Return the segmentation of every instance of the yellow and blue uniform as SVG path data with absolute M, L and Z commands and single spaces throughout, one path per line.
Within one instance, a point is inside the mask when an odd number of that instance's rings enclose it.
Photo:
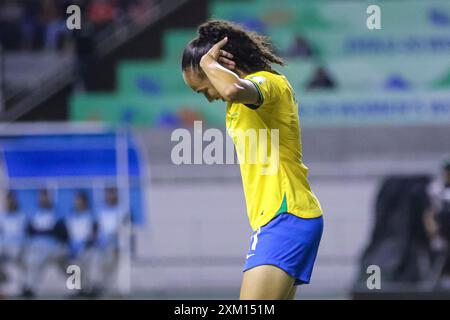
M 293 90 L 286 78 L 282 75 L 264 71 L 260 71 L 244 77 L 254 83 L 260 94 L 260 106 L 248 106 L 238 103 L 228 103 L 226 123 L 228 132 L 235 144 L 240 166 L 247 207 L 247 212 L 253 231 L 271 221 L 278 213 L 287 212 L 302 218 L 315 218 L 322 215 L 322 210 L 318 200 L 311 190 L 307 178 L 308 168 L 302 163 L 302 155 L 298 107 Z M 279 157 L 269 157 L 270 161 L 260 161 L 260 157 L 256 156 L 257 161 L 250 161 L 252 153 L 260 154 L 264 152 L 259 144 L 253 145 L 246 139 L 239 138 L 239 134 L 246 133 L 252 130 L 256 131 L 258 142 L 261 137 L 260 131 L 267 136 L 266 149 Z M 278 147 L 272 140 L 274 128 L 278 130 Z M 257 150 L 250 150 L 253 146 Z
M 239 103 L 228 103 L 226 122 L 227 130 L 235 145 L 239 161 L 249 221 L 254 232 L 244 271 L 259 265 L 276 265 L 296 279 L 294 284 L 309 283 L 323 228 L 322 211 L 319 201 L 313 193 L 307 179 L 308 169 L 302 162 L 301 138 L 297 103 L 294 92 L 288 81 L 283 75 L 266 71 L 259 71 L 244 77 L 254 83 L 260 97 L 258 105 L 246 105 Z

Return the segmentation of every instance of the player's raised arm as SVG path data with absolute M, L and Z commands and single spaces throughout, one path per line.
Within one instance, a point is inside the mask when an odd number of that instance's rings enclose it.
M 241 79 L 232 69 L 234 69 L 235 65 L 232 54 L 222 49 L 228 40 L 226 37 L 211 47 L 211 49 L 200 59 L 200 66 L 212 84 L 225 101 L 247 104 L 256 104 L 260 103 L 260 96 L 254 84 L 250 81 L 245 79 Z

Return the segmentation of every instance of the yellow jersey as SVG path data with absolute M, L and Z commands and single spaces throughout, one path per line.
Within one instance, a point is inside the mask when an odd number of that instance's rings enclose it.
M 248 75 L 244 78 L 253 82 L 260 95 L 260 103 L 256 106 L 228 102 L 227 104 L 226 121 L 227 132 L 234 142 L 235 148 L 240 165 L 243 187 L 246 201 L 247 213 L 252 229 L 256 230 L 271 221 L 278 213 L 287 212 L 302 218 L 315 218 L 322 215 L 322 211 L 319 201 L 313 193 L 307 179 L 308 169 L 302 162 L 301 134 L 299 122 L 298 107 L 293 90 L 287 79 L 283 75 L 265 71 L 260 71 Z

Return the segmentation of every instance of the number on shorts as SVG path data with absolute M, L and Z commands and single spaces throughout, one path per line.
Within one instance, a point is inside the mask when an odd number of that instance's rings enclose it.
M 251 247 L 251 250 L 256 250 L 256 246 L 258 242 L 258 235 L 260 231 L 260 229 L 257 229 L 259 230 L 255 233 L 254 234 L 252 237 L 253 239 Z

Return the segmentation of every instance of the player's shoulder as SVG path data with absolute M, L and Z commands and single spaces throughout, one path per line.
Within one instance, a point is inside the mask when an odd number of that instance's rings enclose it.
M 245 77 L 245 78 L 253 81 L 259 84 L 259 85 L 263 85 L 267 81 L 271 83 L 281 85 L 287 82 L 287 81 L 286 77 L 282 74 L 276 71 L 268 71 L 262 70 L 264 71 L 258 71 L 250 74 Z

